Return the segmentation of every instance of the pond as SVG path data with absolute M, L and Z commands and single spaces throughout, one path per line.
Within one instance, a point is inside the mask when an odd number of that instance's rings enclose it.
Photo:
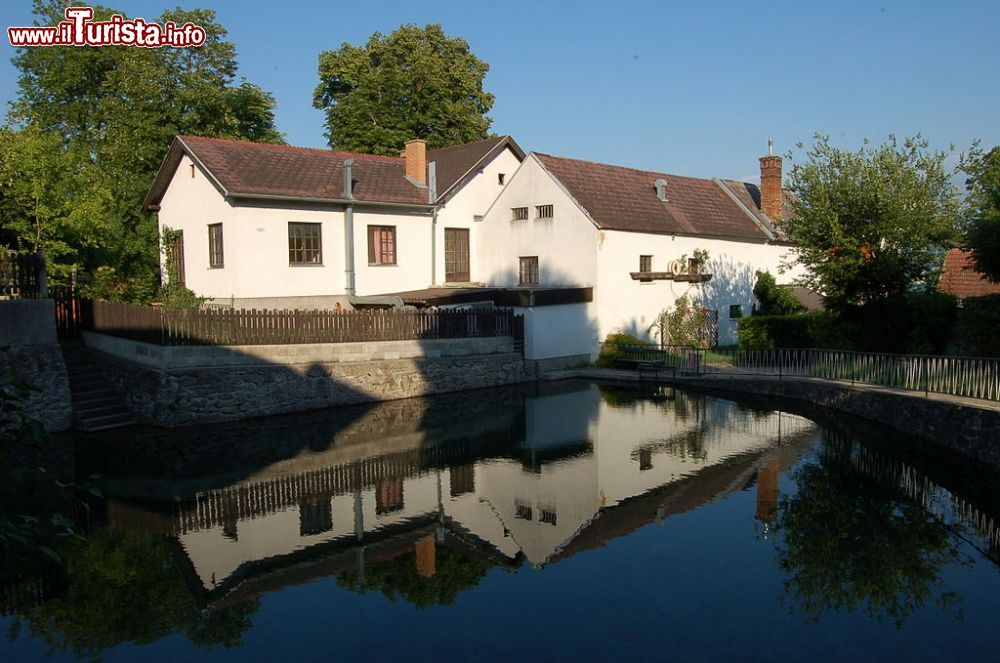
M 291 660 L 614 659 L 967 659 L 984 657 L 1000 643 L 1000 541 L 994 484 L 953 474 L 878 426 L 779 409 L 774 403 L 743 403 L 665 388 L 639 392 L 635 387 L 568 381 L 412 399 L 181 431 L 132 430 L 75 441 L 75 472 L 98 481 L 104 498 L 90 505 L 87 541 L 67 550 L 67 570 L 56 579 L 26 577 L 2 587 L 0 660 Z

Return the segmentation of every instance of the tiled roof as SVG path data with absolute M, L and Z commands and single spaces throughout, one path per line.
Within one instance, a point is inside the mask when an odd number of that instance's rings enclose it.
M 723 237 L 763 241 L 771 238 L 758 226 L 757 207 L 742 185 L 727 187 L 734 197 L 741 198 L 746 210 L 742 209 L 724 189 L 720 181 L 672 175 L 535 153 L 535 155 L 549 172 L 558 179 L 601 229 Z M 666 180 L 667 203 L 657 198 L 654 181 L 661 178 Z
M 343 200 L 343 164 L 346 159 L 353 158 L 352 178 L 355 182 L 353 193 L 356 200 L 401 203 L 428 204 L 427 190 L 419 188 L 405 178 L 405 164 L 403 158 L 351 153 L 317 149 L 180 135 L 179 139 L 213 175 L 229 194 L 271 195 Z
M 938 286 L 939 291 L 954 295 L 961 299 L 993 294 L 1000 294 L 1000 284 L 991 283 L 982 273 L 976 270 L 971 251 L 964 249 L 957 248 L 949 250 L 946 254 Z
M 524 157 L 524 152 L 510 136 L 500 136 L 469 143 L 429 150 L 427 154 L 427 163 L 436 162 L 437 176 L 437 190 L 440 197 L 446 197 L 452 187 L 463 182 L 467 176 L 475 174 L 474 168 L 508 146 L 521 161 Z
M 144 208 L 159 203 L 184 153 L 188 152 L 208 170 L 225 194 L 235 196 L 246 195 L 302 198 L 320 200 L 343 200 L 343 161 L 352 158 L 353 197 L 358 201 L 402 204 L 429 205 L 429 191 L 414 184 L 405 178 L 405 162 L 403 158 L 193 136 L 178 136 L 171 147 L 145 201 Z M 475 167 L 506 147 L 510 147 L 520 159 L 525 155 L 511 138 L 506 136 L 428 151 L 428 162 L 437 161 L 439 201 L 450 191 L 455 192 L 476 172 Z

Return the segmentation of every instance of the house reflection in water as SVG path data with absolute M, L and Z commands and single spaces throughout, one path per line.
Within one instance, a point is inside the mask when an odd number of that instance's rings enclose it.
M 516 568 L 525 562 L 539 569 L 747 486 L 756 478 L 758 503 L 748 519 L 770 523 L 776 516 L 778 476 L 819 431 L 811 421 L 784 413 L 748 411 L 731 402 L 664 391 L 638 398 L 632 389 L 566 382 L 443 398 L 380 403 L 334 425 L 323 419 L 299 424 L 298 435 L 310 440 L 306 447 L 246 469 L 216 467 L 196 480 L 179 468 L 177 478 L 115 474 L 113 461 L 105 483 L 108 525 L 154 531 L 177 539 L 207 604 L 222 605 L 324 576 L 349 577 L 363 587 L 381 564 L 405 564 L 416 577 L 431 579 L 455 559 L 476 560 L 477 568 Z

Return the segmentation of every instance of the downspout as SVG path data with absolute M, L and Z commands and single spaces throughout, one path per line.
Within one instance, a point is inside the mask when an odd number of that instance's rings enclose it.
M 436 204 L 437 200 L 436 181 L 436 162 L 432 162 L 427 166 L 428 173 L 429 202 L 434 206 L 432 214 L 431 237 L 431 285 L 436 285 L 437 281 L 436 276 L 436 231 L 438 208 Z
M 355 280 L 354 235 L 353 204 L 348 204 L 345 209 L 344 223 L 345 233 L 345 295 L 352 296 L 356 295 Z M 352 173 L 353 159 L 345 159 L 343 166 L 343 174 L 344 186 L 343 195 L 346 200 L 353 200 L 353 180 Z

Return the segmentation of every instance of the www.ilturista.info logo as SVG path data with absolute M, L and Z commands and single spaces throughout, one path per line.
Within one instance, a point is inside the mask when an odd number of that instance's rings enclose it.
M 106 46 L 117 45 L 136 46 L 148 48 L 201 46 L 205 41 L 207 32 L 201 27 L 189 22 L 181 26 L 169 21 L 164 24 L 148 23 L 140 18 L 130 20 L 116 14 L 107 21 L 92 21 L 94 8 L 82 6 L 65 8 L 66 20 L 53 27 L 9 27 L 7 31 L 11 45 L 17 47 L 31 47 L 67 45 L 74 46 Z

